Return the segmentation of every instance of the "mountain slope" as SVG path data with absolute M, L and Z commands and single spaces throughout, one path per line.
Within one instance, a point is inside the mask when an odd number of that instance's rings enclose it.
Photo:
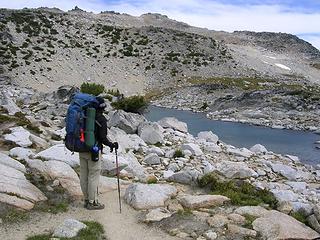
M 11 80 L 46 92 L 63 84 L 79 85 L 84 81 L 92 81 L 102 83 L 107 87 L 119 88 L 127 94 L 138 93 L 177 86 L 184 86 L 188 77 L 195 77 L 208 78 L 213 76 L 242 77 L 257 77 L 278 79 L 279 81 L 288 79 L 293 80 L 318 82 L 320 74 L 319 70 L 310 65 L 319 62 L 319 52 L 309 44 L 294 36 L 286 34 L 241 32 L 229 33 L 219 32 L 193 27 L 158 14 L 145 14 L 138 17 L 110 12 L 104 12 L 100 14 L 88 13 L 79 9 L 66 12 L 56 9 L 41 8 L 37 9 L 11 10 L 1 9 L 0 16 L 1 61 L 5 74 L 10 76 Z M 296 47 L 290 52 L 293 38 Z M 273 39 L 277 39 L 277 44 L 271 44 Z

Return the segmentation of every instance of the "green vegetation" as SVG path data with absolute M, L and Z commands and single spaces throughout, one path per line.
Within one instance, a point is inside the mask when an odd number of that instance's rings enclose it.
M 178 149 L 176 150 L 175 151 L 173 157 L 174 158 L 184 157 L 184 155 L 182 151 L 183 150 Z
M 67 240 L 65 239 L 74 240 L 100 240 L 105 239 L 103 235 L 105 231 L 104 230 L 103 226 L 100 223 L 92 221 L 83 221 L 84 224 L 87 225 L 87 228 L 80 230 L 80 231 L 76 237 L 70 238 L 58 238 L 61 240 Z M 28 240 L 50 240 L 51 238 L 51 234 L 40 234 L 42 235 L 31 236 L 26 239 Z
M 82 83 L 80 90 L 82 93 L 86 93 L 91 94 L 97 96 L 105 91 L 105 89 L 103 85 L 102 84 L 90 83 Z
M 264 190 L 257 189 L 249 183 L 244 181 L 237 181 L 233 180 L 221 181 L 217 175 L 213 173 L 210 173 L 203 176 L 198 182 L 200 187 L 209 187 L 212 194 L 218 194 L 226 196 L 230 198 L 232 204 L 237 205 L 241 205 L 246 206 L 250 205 L 254 206 L 262 204 L 268 204 L 271 208 L 275 209 L 277 204 L 277 200 L 271 192 Z
M 200 110 L 204 110 L 208 108 L 209 106 L 207 102 L 204 102 L 202 106 L 201 105 Z
M 117 109 L 121 109 L 127 112 L 140 113 L 142 109 L 146 107 L 148 103 L 147 102 L 143 96 L 135 95 L 133 96 L 121 99 L 119 101 L 115 102 L 112 103 L 112 106 Z
M 21 210 L 11 209 L 4 214 L 0 216 L 4 223 L 10 223 L 8 224 L 15 223 L 28 220 L 29 218 L 29 213 Z
M 240 78 L 220 77 L 215 77 L 211 78 L 193 78 L 187 81 L 192 84 L 208 84 L 206 85 L 216 84 L 221 86 L 224 88 L 236 88 L 244 90 L 262 90 L 267 88 L 266 83 L 273 83 L 274 81 L 269 79 L 253 78 Z
M 154 176 L 149 176 L 147 179 L 147 184 L 156 184 L 158 181 L 158 179 Z
M 243 227 L 251 229 L 253 229 L 253 228 L 252 224 L 255 219 L 256 221 L 256 218 L 258 218 L 253 216 L 246 214 L 244 216 L 246 220 L 245 225 L 244 223 Z
M 56 200 L 50 199 L 47 201 L 43 202 L 36 206 L 35 210 L 41 211 L 42 212 L 46 212 L 50 213 L 55 214 L 62 212 L 67 212 L 68 210 L 69 203 L 67 200 L 63 199 Z M 61 191 L 63 191 L 62 187 L 60 190 Z M 57 191 L 59 192 L 59 190 Z
M 187 208 L 182 209 L 184 210 L 180 209 L 177 211 L 177 214 L 182 217 L 187 216 L 189 216 L 193 214 L 191 209 Z
M 0 124 L 8 122 L 15 122 L 18 126 L 22 126 L 25 127 L 30 130 L 34 132 L 39 134 L 43 132 L 36 126 L 31 123 L 29 119 L 27 119 L 25 115 L 23 113 L 19 112 L 18 112 L 13 116 L 12 116 L 0 114 Z
M 303 212 L 298 211 L 296 212 L 292 212 L 290 215 L 297 220 L 303 223 L 303 224 L 307 224 L 308 222 L 306 217 L 305 214 L 301 213 Z

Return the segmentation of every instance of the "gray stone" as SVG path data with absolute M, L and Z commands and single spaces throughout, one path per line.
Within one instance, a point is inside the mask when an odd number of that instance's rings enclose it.
M 166 170 L 168 171 L 163 171 L 163 178 L 166 179 L 170 178 L 173 174 L 174 176 L 174 172 L 170 170 Z
M 12 127 L 14 128 L 10 128 L 11 132 L 12 133 L 4 135 L 4 140 L 12 142 L 19 146 L 24 147 L 28 147 L 32 145 L 32 143 L 29 138 L 30 136 L 30 132 L 26 130 L 22 127 Z
M 217 232 L 216 234 L 213 230 L 209 230 L 202 235 L 204 236 L 206 240 L 214 240 L 218 238 Z
M 145 117 L 141 115 L 133 113 L 128 113 L 122 110 L 117 110 L 109 113 L 110 120 L 108 121 L 108 125 L 111 127 L 116 127 L 125 131 L 126 133 L 131 134 L 136 133 L 140 124 L 146 121 Z
M 144 158 L 144 162 L 148 164 L 149 165 L 156 165 L 161 163 L 160 159 L 158 155 L 154 153 L 152 153 L 148 155 Z
M 246 220 L 246 218 L 239 214 L 233 213 L 232 213 L 228 215 L 228 219 L 233 223 L 241 225 L 245 224 Z
M 217 143 L 219 139 L 217 135 L 213 134 L 213 132 L 211 131 L 201 131 L 203 132 L 199 132 L 197 136 L 198 136 L 199 139 L 203 139 L 208 142 L 211 142 L 216 144 Z
M 54 230 L 53 237 L 64 238 L 71 238 L 76 237 L 80 230 L 81 230 L 87 227 L 85 224 L 74 219 L 66 219 L 63 223 Z
M 49 145 L 47 141 L 33 134 L 32 135 L 31 133 L 29 138 L 32 143 L 39 148 L 40 148 L 44 149 L 48 147 Z
M 119 152 L 122 150 L 131 150 L 131 149 L 135 150 L 139 150 L 140 147 L 144 147 L 148 145 L 137 135 L 135 134 L 128 134 L 124 131 L 118 128 L 112 127 L 108 132 L 108 136 L 112 142 L 118 142 L 120 147 Z
M 230 235 L 239 237 L 240 236 L 247 237 L 251 237 L 255 238 L 257 234 L 257 232 L 253 230 L 245 228 L 232 224 L 228 224 L 227 227 Z
M 165 155 L 163 150 L 158 147 L 154 146 L 153 146 L 149 148 L 148 148 L 146 152 L 146 154 L 154 153 L 158 155 L 159 156 L 163 156 Z
M 49 160 L 60 161 L 66 163 L 72 167 L 76 167 L 79 166 L 79 154 L 77 153 L 73 153 L 66 148 L 64 144 L 57 144 L 43 151 L 42 151 L 35 155 L 35 158 L 40 158 L 49 161 Z
M 203 153 L 200 147 L 199 146 L 199 145 L 192 143 L 186 143 L 188 144 L 184 144 L 181 146 L 181 150 L 187 150 L 191 151 L 192 154 L 196 156 L 204 155 L 203 154 Z
M 127 203 L 136 209 L 150 209 L 159 207 L 163 207 L 166 201 L 177 194 L 177 189 L 173 186 L 166 184 L 149 184 L 151 185 L 145 184 L 136 183 L 129 186 L 126 190 L 124 198 Z
M 6 90 L 2 90 L 2 94 L 1 105 L 2 106 L 7 110 L 9 115 L 13 115 L 18 112 L 21 112 L 21 110 L 16 104 L 11 96 L 11 94 Z
M 82 197 L 82 192 L 80 186 L 80 181 L 77 174 L 76 173 L 69 165 L 63 162 L 59 161 L 45 161 L 45 162 L 38 160 L 27 160 L 27 164 L 32 170 L 37 172 L 49 180 L 59 180 L 60 185 L 74 198 L 78 198 Z
M 297 171 L 291 167 L 283 164 L 273 164 L 271 163 L 270 165 L 272 169 L 275 173 L 278 173 L 290 180 L 295 180 L 297 179 L 296 176 Z
M 141 138 L 142 139 L 148 144 L 164 143 L 163 128 L 157 123 L 143 123 L 139 125 L 138 129 L 138 133 Z
M 307 183 L 305 182 L 284 182 L 288 185 L 291 186 L 294 191 L 297 192 L 304 192 L 302 191 L 306 190 L 307 186 Z
M 311 215 L 313 212 L 313 206 L 309 203 L 295 202 L 291 202 L 292 208 L 294 212 L 300 212 L 307 216 Z
M 212 154 L 216 153 L 220 153 L 222 150 L 222 148 L 218 145 L 214 143 L 210 142 L 207 142 L 203 144 L 203 147 L 204 151 Z
M 315 205 L 313 209 L 313 211 L 317 220 L 320 222 L 320 205 Z
M 320 225 L 317 219 L 314 214 L 312 215 L 310 215 L 307 219 L 307 223 L 308 221 L 309 226 L 313 227 L 311 228 L 313 229 L 319 233 L 320 233 Z
M 30 201 L 24 199 L 18 198 L 20 197 L 10 195 L 8 194 L 0 193 L 0 203 L 6 204 L 12 206 L 12 207 L 24 210 L 30 210 L 34 207 L 34 203 L 33 203 Z M 11 192 L 10 194 L 12 194 Z
M 293 202 L 298 200 L 298 195 L 293 192 L 294 191 L 288 190 L 278 190 L 275 189 L 271 190 L 271 191 L 279 202 Z
M 266 148 L 262 145 L 261 144 L 257 144 L 253 146 L 250 148 L 250 152 L 251 151 L 255 153 L 264 153 L 268 152 Z
M 2 164 L 13 168 L 20 171 L 24 173 L 26 173 L 26 169 L 25 166 L 16 160 L 13 159 L 5 154 L 4 154 L 0 152 L 0 165 Z
M 176 118 L 170 117 L 166 117 L 162 119 L 157 122 L 164 128 L 171 128 L 175 130 L 177 130 L 181 132 L 187 133 L 188 132 L 188 128 L 186 123 L 178 121 Z
M 47 200 L 46 196 L 36 187 L 27 180 L 23 173 L 11 167 L 0 164 L 0 186 L 1 192 L 5 194 L 6 193 L 10 195 L 11 196 L 15 196 L 33 203 Z M 11 197 L 10 201 L 14 199 L 12 198 Z
M 23 160 L 28 159 L 34 157 L 35 153 L 30 149 L 19 147 L 14 147 L 16 148 L 12 148 L 9 152 L 9 154 L 11 157 L 15 157 L 15 158 Z
M 261 217 L 267 214 L 269 211 L 264 208 L 260 206 L 244 206 L 236 209 L 235 212 L 236 214 L 245 215 L 249 215 L 255 217 Z
M 310 228 L 298 221 L 292 217 L 277 211 L 272 210 L 264 216 L 257 219 L 252 223 L 253 229 L 260 233 L 263 239 L 271 240 L 278 239 L 300 239 L 309 240 L 319 238 L 320 236 L 319 234 Z M 290 226 L 290 228 L 287 227 Z
M 135 156 L 132 152 L 130 152 L 126 154 L 120 154 L 118 155 L 118 159 L 119 167 L 122 169 L 126 170 L 127 172 L 140 179 L 145 179 L 146 175 L 144 169 Z M 115 170 L 116 168 L 116 157 L 114 153 L 110 154 L 110 153 L 106 154 L 102 154 L 102 171 L 106 171 L 107 173 Z
M 233 146 L 227 145 L 227 147 L 226 151 L 230 154 L 240 157 L 248 158 L 252 156 L 253 154 L 254 153 L 249 150 L 245 148 L 241 148 L 241 149 L 236 148 Z
M 193 209 L 202 208 L 208 208 L 213 207 L 220 206 L 229 201 L 230 201 L 230 199 L 224 196 L 218 195 L 187 195 L 179 197 L 179 201 L 181 205 L 187 208 Z
M 238 162 L 224 161 L 222 162 L 217 164 L 216 167 L 217 171 L 221 173 L 223 175 L 228 178 L 232 178 L 243 179 L 251 177 L 257 177 L 258 175 L 255 171 L 250 168 L 249 168 L 247 164 L 243 162 Z
M 167 218 L 171 217 L 172 213 L 170 213 L 167 209 L 163 208 L 157 208 L 149 211 L 145 218 L 145 222 L 158 222 L 166 218 Z
M 219 214 L 215 214 L 214 216 L 207 218 L 207 222 L 210 227 L 218 228 L 222 228 L 223 227 L 229 223 L 229 219 L 224 215 Z
M 175 173 L 167 179 L 169 180 L 167 181 L 178 182 L 176 183 L 187 184 L 191 184 L 195 183 L 200 175 L 200 174 L 197 170 L 191 169 L 187 169 Z

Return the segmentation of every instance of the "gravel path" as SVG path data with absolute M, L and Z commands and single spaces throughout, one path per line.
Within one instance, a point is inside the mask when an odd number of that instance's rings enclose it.
M 0 225 L 0 240 L 24 240 L 28 236 L 52 232 L 52 230 L 67 218 L 73 218 L 79 220 L 93 220 L 101 223 L 104 227 L 106 234 L 105 234 L 108 240 L 170 240 L 178 239 L 168 235 L 159 229 L 152 228 L 142 223 L 138 223 L 138 212 L 122 201 L 122 214 L 119 213 L 118 196 L 117 190 L 100 196 L 100 201 L 106 205 L 106 209 L 99 211 L 89 211 L 85 209 L 80 205 L 76 207 L 71 207 L 68 212 L 55 215 L 39 213 L 32 214 L 31 218 L 29 221 L 5 227 Z

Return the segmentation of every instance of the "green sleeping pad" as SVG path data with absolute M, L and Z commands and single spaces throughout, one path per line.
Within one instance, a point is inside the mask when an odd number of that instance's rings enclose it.
M 86 123 L 85 138 L 85 142 L 86 146 L 90 148 L 94 146 L 96 141 L 95 138 L 95 123 L 96 109 L 94 108 L 88 108 L 86 112 Z

